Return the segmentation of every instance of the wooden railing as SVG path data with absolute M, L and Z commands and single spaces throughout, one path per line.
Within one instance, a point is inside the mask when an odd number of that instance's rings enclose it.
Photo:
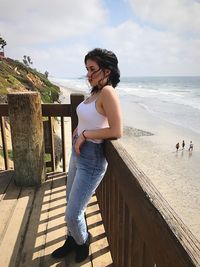
M 51 156 L 51 162 L 47 163 L 47 167 L 51 167 L 51 171 L 55 171 L 55 152 L 54 137 L 52 121 L 53 117 L 60 117 L 61 125 L 61 136 L 62 150 L 63 170 L 65 173 L 66 169 L 66 159 L 65 154 L 66 156 L 65 136 L 64 117 L 71 117 L 71 125 L 72 131 L 76 127 L 77 123 L 76 108 L 79 103 L 84 99 L 84 95 L 74 94 L 70 95 L 70 104 L 42 104 L 42 116 L 48 118 L 48 120 L 44 121 L 44 125 L 48 124 L 48 127 L 43 127 L 48 131 L 47 135 L 49 139 L 50 147 L 50 152 L 48 147 L 46 152 L 49 152 Z M 5 170 L 9 169 L 8 151 L 7 146 L 7 140 L 5 132 L 5 117 L 9 116 L 8 108 L 8 104 L 0 104 L 0 119 L 1 129 L 2 147 L 3 151 L 4 161 Z
M 7 111 L 7 105 L 1 105 L 0 108 L 0 114 L 4 114 L 0 116 L 1 135 L 2 140 L 2 144 L 3 154 L 4 160 L 5 170 L 8 170 L 9 169 L 8 158 L 7 140 L 6 136 L 5 127 L 5 121 L 4 116 L 8 116 Z M 7 112 L 2 112 L 5 110 Z
M 106 155 L 108 162 L 108 169 L 104 178 L 97 191 L 97 197 L 109 243 L 114 264 L 117 267 L 137 267 L 141 266 L 148 267 L 179 267 L 200 266 L 200 245 L 198 241 L 184 224 L 178 217 L 169 205 L 159 193 L 145 174 L 141 171 L 128 153 L 123 148 L 118 141 L 107 141 L 105 147 Z
M 106 141 L 105 147 L 105 151 L 108 162 L 108 169 L 104 178 L 97 191 L 97 196 L 112 255 L 114 266 L 119 267 L 137 267 L 141 266 L 148 267 L 179 267 L 200 266 L 200 247 L 199 243 L 188 229 L 154 187 L 150 181 L 138 167 L 131 157 L 120 145 L 118 141 Z M 55 168 L 55 162 L 53 136 L 51 118 L 57 116 L 61 117 L 61 129 L 63 158 L 65 156 L 64 123 L 64 117 L 71 117 L 72 121 L 72 130 L 77 126 L 76 107 L 83 99 L 83 95 L 75 96 L 71 95 L 71 104 L 64 105 L 56 104 L 42 104 L 42 115 L 48 117 L 49 129 L 51 144 L 52 170 Z M 1 130 L 5 164 L 5 168 L 8 168 L 7 157 L 7 152 L 4 123 L 4 117 L 8 115 L 8 108 L 6 104 L 2 104 L 0 108 Z M 63 170 L 65 172 L 65 157 L 64 159 Z

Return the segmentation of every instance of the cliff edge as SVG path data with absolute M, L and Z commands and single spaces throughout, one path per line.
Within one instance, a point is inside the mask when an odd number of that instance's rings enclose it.
M 22 63 L 16 60 L 9 58 L 0 59 L 0 103 L 7 103 L 7 95 L 9 92 L 20 91 L 36 91 L 40 92 L 42 101 L 44 103 L 48 103 L 59 102 L 59 98 L 60 88 L 57 86 L 51 83 L 45 75 L 41 73 L 36 70 L 26 66 Z

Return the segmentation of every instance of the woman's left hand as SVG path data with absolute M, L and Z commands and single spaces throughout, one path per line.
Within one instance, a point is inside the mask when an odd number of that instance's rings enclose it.
M 78 136 L 78 137 L 76 141 L 75 145 L 74 149 L 75 147 L 75 151 L 79 156 L 80 154 L 80 149 L 83 144 L 85 141 L 85 139 L 82 133 Z

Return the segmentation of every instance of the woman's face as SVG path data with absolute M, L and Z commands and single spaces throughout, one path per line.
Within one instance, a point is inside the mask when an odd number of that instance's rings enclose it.
M 102 83 L 105 77 L 104 71 L 102 70 L 96 62 L 90 59 L 89 58 L 86 62 L 87 76 L 89 82 L 92 87 L 99 85 L 100 80 Z

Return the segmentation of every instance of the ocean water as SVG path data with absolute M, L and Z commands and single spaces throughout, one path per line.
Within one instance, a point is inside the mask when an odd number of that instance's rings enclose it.
M 121 101 L 128 104 L 134 103 L 138 105 L 154 116 L 176 125 L 189 129 L 199 134 L 200 132 L 200 77 L 128 77 L 122 78 L 117 88 Z M 63 86 L 71 89 L 88 93 L 90 88 L 86 80 L 81 78 L 79 79 L 60 79 L 52 78 L 51 80 L 58 83 Z

